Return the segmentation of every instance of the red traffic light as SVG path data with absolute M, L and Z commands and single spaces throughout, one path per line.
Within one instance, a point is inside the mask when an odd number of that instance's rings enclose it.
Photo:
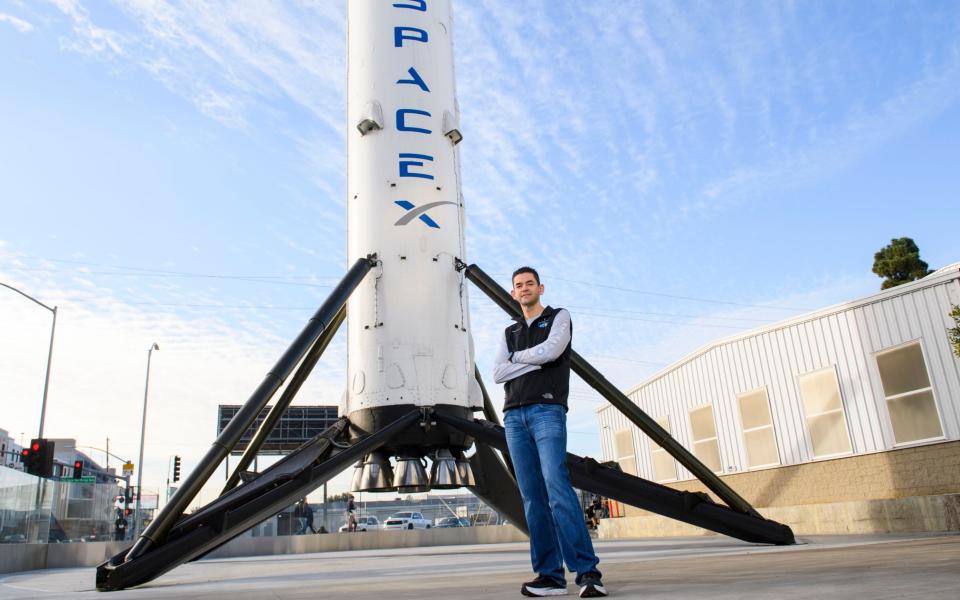
M 52 440 L 41 438 L 31 439 L 30 445 L 21 451 L 25 471 L 31 475 L 48 478 L 52 476 L 55 444 Z
M 76 461 L 75 461 L 73 465 L 75 469 L 77 469 L 82 468 L 83 464 L 82 461 L 78 460 Z

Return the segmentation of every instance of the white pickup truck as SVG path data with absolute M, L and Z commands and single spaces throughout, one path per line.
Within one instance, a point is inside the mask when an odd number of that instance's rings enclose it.
M 422 513 L 418 512 L 397 512 L 386 519 L 383 524 L 383 529 L 413 529 L 417 528 L 430 529 L 432 525 L 428 519 L 423 518 Z

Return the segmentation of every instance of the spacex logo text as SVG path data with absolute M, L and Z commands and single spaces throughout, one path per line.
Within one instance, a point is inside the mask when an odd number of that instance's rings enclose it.
M 415 141 L 412 136 L 430 135 L 434 132 L 427 126 L 432 115 L 429 111 L 413 107 L 397 109 L 395 113 L 396 130 L 410 136 L 411 143 Z M 398 173 L 400 178 L 410 178 L 434 180 L 431 168 L 434 157 L 430 155 L 416 152 L 399 152 L 398 157 Z M 444 204 L 455 204 L 451 202 L 434 202 L 415 208 L 413 204 L 406 200 L 394 200 L 395 204 L 409 211 L 396 222 L 395 226 L 407 225 L 416 217 L 432 229 L 441 227 L 425 213 L 430 208 Z M 399 49 L 416 44 L 429 44 L 429 35 L 426 30 L 411 26 L 398 25 L 393 28 L 393 47 Z M 395 81 L 395 85 L 411 85 L 419 89 L 421 94 L 431 94 L 428 84 L 414 66 L 410 66 L 406 73 Z M 427 13 L 427 0 L 405 0 L 391 5 L 404 14 L 409 10 Z

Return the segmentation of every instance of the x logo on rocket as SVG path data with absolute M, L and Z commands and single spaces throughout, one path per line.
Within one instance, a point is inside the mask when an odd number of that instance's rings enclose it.
M 396 200 L 395 204 L 409 211 L 396 222 L 394 226 L 401 226 L 406 225 L 417 217 L 428 226 L 432 228 L 441 228 L 438 224 L 426 214 L 426 211 L 437 206 L 449 204 L 454 206 L 456 202 L 448 201 L 444 201 L 432 202 L 419 207 L 406 200 Z

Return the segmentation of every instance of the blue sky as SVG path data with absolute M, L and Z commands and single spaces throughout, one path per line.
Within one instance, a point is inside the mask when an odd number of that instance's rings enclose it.
M 958 260 L 956 205 L 960 180 L 960 7 L 954 2 L 791 3 L 542 1 L 454 1 L 456 74 L 461 115 L 468 258 L 505 282 L 511 269 L 528 262 L 541 270 L 550 304 L 571 307 L 575 347 L 624 389 L 711 340 L 880 289 L 870 270 L 873 253 L 894 237 L 913 236 L 932 268 Z M 213 439 L 215 404 L 242 402 L 345 269 L 345 1 L 287 3 L 4 1 L 0 7 L 0 279 L 61 308 L 46 433 L 101 447 L 107 436 L 119 454 L 135 455 L 147 347 L 156 340 L 147 468 L 157 486 L 168 456 L 180 452 L 188 469 Z M 9 292 L 0 296 L 1 427 L 30 438 L 38 420 L 50 315 Z M 344 387 L 344 339 L 340 335 L 302 395 L 301 403 L 335 403 Z M 575 452 L 599 455 L 594 395 L 577 383 L 572 398 L 570 447 Z M 481 369 L 488 376 L 503 316 L 476 292 L 471 309 Z

